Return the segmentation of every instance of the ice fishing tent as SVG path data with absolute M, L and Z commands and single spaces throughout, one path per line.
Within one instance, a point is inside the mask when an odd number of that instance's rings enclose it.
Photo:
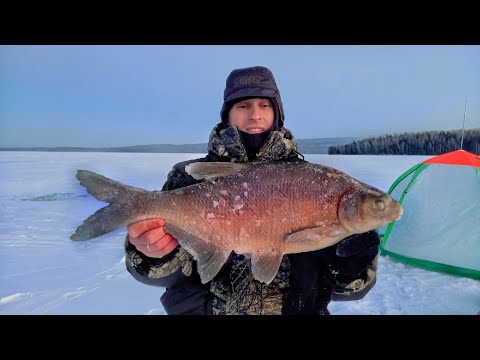
M 404 206 L 404 214 L 400 220 L 378 230 L 381 235 L 380 254 L 389 256 L 407 264 L 431 270 L 480 279 L 480 156 L 461 150 L 457 150 L 428 159 L 412 167 L 404 173 L 393 183 L 388 192 Z

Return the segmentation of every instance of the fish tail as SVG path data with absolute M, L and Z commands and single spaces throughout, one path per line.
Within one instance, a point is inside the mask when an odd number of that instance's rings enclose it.
M 132 209 L 142 195 L 148 192 L 145 190 L 129 186 L 95 173 L 85 170 L 78 170 L 76 176 L 82 186 L 93 196 L 100 201 L 109 202 L 110 204 L 99 210 L 85 220 L 82 225 L 77 228 L 75 232 L 70 238 L 72 240 L 89 240 L 100 236 L 127 225 L 132 219 Z

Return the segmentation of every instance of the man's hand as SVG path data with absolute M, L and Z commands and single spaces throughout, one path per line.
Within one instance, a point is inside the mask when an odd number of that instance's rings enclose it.
M 346 257 L 362 255 L 376 254 L 378 251 L 378 247 L 380 240 L 378 233 L 374 230 L 370 231 L 365 233 L 352 235 L 344 239 L 338 243 L 336 250 L 337 255 L 342 257 Z
M 149 257 L 156 258 L 161 258 L 175 249 L 179 242 L 170 234 L 165 232 L 164 228 L 165 222 L 162 218 L 154 218 L 152 219 L 142 220 L 131 224 L 127 226 L 127 229 L 129 236 L 130 243 L 134 245 L 137 250 Z

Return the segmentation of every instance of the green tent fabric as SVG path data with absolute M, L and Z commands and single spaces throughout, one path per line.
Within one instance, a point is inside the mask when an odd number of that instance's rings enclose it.
M 388 192 L 404 206 L 404 213 L 401 219 L 377 230 L 381 234 L 380 254 L 389 256 L 403 263 L 431 270 L 480 279 L 480 156 L 461 150 L 457 150 L 428 159 L 412 167 L 405 172 L 393 183 Z

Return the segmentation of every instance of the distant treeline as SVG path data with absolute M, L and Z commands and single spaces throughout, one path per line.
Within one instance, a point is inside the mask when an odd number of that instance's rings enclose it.
M 462 130 L 451 130 L 447 131 L 432 131 L 386 135 L 368 138 L 342 145 L 330 146 L 328 150 L 328 154 L 347 154 L 390 155 L 436 155 L 460 149 L 461 144 Z M 469 129 L 464 132 L 463 145 L 462 149 L 475 154 L 480 154 L 480 129 Z

